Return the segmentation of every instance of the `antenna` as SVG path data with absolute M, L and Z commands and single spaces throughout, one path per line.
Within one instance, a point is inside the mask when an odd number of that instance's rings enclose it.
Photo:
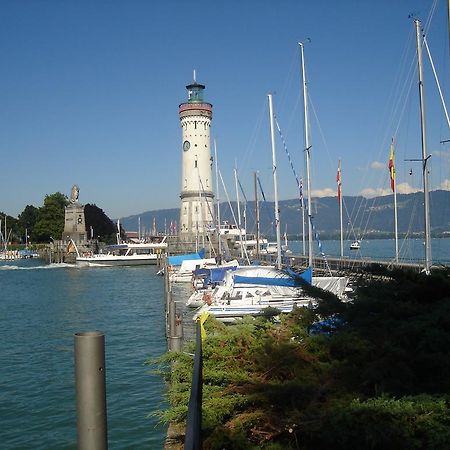
M 197 70 L 193 69 L 193 81 L 196 82 L 196 71 Z

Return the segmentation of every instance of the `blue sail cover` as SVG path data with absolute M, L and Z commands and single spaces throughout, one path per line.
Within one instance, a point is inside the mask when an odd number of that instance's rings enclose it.
M 289 269 L 286 273 L 291 276 L 290 278 L 280 277 L 249 277 L 245 276 L 235 275 L 233 279 L 235 284 L 248 284 L 259 285 L 272 286 L 295 287 L 301 287 L 301 283 L 298 279 L 311 283 L 312 279 L 312 269 L 308 268 L 305 272 L 299 274 Z
M 236 270 L 237 266 L 226 266 L 228 267 L 208 268 L 204 268 L 196 269 L 193 273 L 194 277 L 204 277 L 204 284 L 214 283 L 218 283 L 224 280 L 225 275 L 228 271 L 232 270 Z
M 168 264 L 177 266 L 181 265 L 184 260 L 195 260 L 204 259 L 205 253 L 205 249 L 203 248 L 197 253 L 185 254 L 181 255 L 177 255 L 169 256 L 168 259 Z
M 308 267 L 304 272 L 300 273 L 298 273 L 289 268 L 286 269 L 286 271 L 289 275 L 295 279 L 301 278 L 301 279 L 305 281 L 309 284 L 312 284 L 312 278 L 313 272 L 312 267 Z

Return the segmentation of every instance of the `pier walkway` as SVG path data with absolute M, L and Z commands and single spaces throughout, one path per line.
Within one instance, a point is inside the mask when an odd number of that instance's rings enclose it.
M 414 270 L 419 272 L 425 269 L 423 263 L 396 262 L 392 260 L 388 261 L 379 260 L 368 258 L 360 259 L 329 257 L 325 258 L 321 257 L 313 257 L 313 264 L 314 270 L 320 273 L 323 272 L 328 272 L 328 268 L 332 273 L 343 273 L 350 274 L 353 272 L 357 273 L 373 265 L 379 265 L 388 268 L 393 268 Z M 283 257 L 283 264 L 284 264 L 294 267 L 308 267 L 308 257 L 300 255 L 289 255 Z M 260 260 L 264 261 L 274 265 L 277 255 L 260 255 Z

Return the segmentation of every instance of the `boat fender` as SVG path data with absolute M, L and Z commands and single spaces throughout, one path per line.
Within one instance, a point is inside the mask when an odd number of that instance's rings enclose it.
M 206 291 L 203 295 L 203 300 L 207 305 L 211 305 L 212 303 L 212 298 L 210 293 L 206 293 Z

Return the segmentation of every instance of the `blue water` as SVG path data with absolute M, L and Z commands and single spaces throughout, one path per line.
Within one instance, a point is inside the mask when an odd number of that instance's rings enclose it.
M 395 257 L 395 239 L 373 239 L 371 240 L 362 240 L 360 250 L 350 250 L 351 241 L 344 241 L 344 258 L 367 259 L 372 259 L 384 261 L 392 261 Z M 424 244 L 422 239 L 399 239 L 399 261 L 409 263 L 418 263 L 423 264 L 424 258 Z M 450 266 L 450 238 L 435 238 L 431 240 L 431 251 L 433 264 Z M 333 257 L 340 257 L 340 241 L 336 240 L 325 240 L 321 242 L 323 252 L 326 256 Z M 288 243 L 289 248 L 296 254 L 302 254 L 303 250 L 303 243 L 300 241 L 293 241 Z M 318 241 L 314 241 L 313 250 L 316 255 L 320 253 L 317 242 Z
M 160 378 L 149 373 L 150 369 L 143 364 L 148 358 L 160 355 L 166 351 L 163 287 L 163 279 L 155 275 L 157 269 L 153 267 L 85 268 L 55 264 L 46 266 L 38 260 L 26 260 L 15 262 L 0 262 L 0 449 L 18 449 L 72 450 L 76 448 L 76 420 L 73 353 L 73 335 L 77 332 L 100 330 L 106 335 L 106 370 L 109 449 L 162 449 L 166 431 L 150 413 L 163 407 L 164 384 Z M 395 250 L 393 240 L 362 240 L 360 252 L 349 251 L 350 241 L 345 244 L 345 253 L 347 257 L 393 259 Z M 401 243 L 401 259 L 410 262 L 423 261 L 423 244 L 420 239 Z M 432 239 L 433 262 L 450 265 L 450 239 Z M 339 256 L 340 241 L 323 241 L 323 252 L 329 256 Z M 176 286 L 180 309 L 188 293 L 182 291 L 185 286 Z M 302 242 L 290 242 L 290 248 L 296 253 L 301 253 Z M 188 333 L 191 322 L 186 316 L 185 326 Z
M 147 358 L 160 355 L 166 351 L 164 316 L 163 279 L 155 275 L 156 267 L 113 268 L 77 268 L 65 265 L 44 266 L 41 261 L 26 261 L 0 263 L 0 448 L 5 449 L 76 449 L 76 411 L 74 377 L 73 335 L 77 332 L 100 330 L 106 334 L 106 367 L 108 434 L 109 449 L 162 449 L 166 428 L 158 426 L 156 418 L 147 418 L 148 414 L 162 407 L 164 384 L 160 378 L 149 373 L 150 369 L 143 364 Z

